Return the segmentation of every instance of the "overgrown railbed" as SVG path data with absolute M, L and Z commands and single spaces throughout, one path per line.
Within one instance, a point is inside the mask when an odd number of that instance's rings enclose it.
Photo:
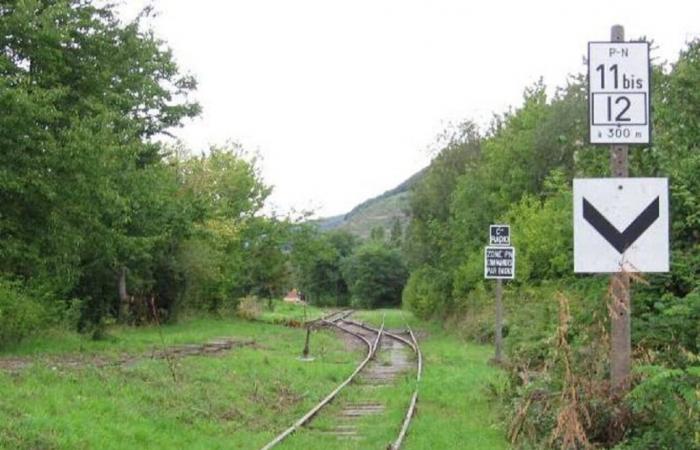
M 446 331 L 443 322 L 428 322 L 417 319 L 410 313 L 397 310 L 359 311 L 352 317 L 377 326 L 385 314 L 387 330 L 402 329 L 406 320 L 416 333 L 424 358 L 424 372 L 420 383 L 417 413 L 412 421 L 403 448 L 410 450 L 425 450 L 438 448 L 474 450 L 489 449 L 497 450 L 510 448 L 499 413 L 497 393 L 502 391 L 506 380 L 502 371 L 488 363 L 493 353 L 492 347 L 467 341 L 454 330 Z
M 300 329 L 266 323 L 265 314 L 255 321 L 230 318 L 193 318 L 174 325 L 133 328 L 116 325 L 108 329 L 107 338 L 99 341 L 65 331 L 49 335 L 39 335 L 0 353 L 0 361 L 12 358 L 34 361 L 17 371 L 0 370 L 0 448 L 37 448 L 60 449 L 89 448 L 227 448 L 258 449 L 321 399 L 351 373 L 360 358 L 359 347 L 349 347 L 333 333 L 317 329 L 311 336 L 312 363 L 299 361 L 306 334 Z M 401 329 L 407 319 L 419 338 L 426 366 L 420 389 L 418 408 L 403 449 L 457 448 L 468 449 L 508 449 L 493 391 L 502 389 L 504 378 L 499 370 L 486 364 L 492 351 L 490 347 L 466 343 L 456 335 L 443 331 L 441 325 L 420 321 L 397 310 L 358 312 L 357 318 L 377 325 L 386 312 L 388 327 Z M 395 387 L 403 394 L 384 399 L 396 413 L 395 422 L 399 424 L 415 382 L 408 378 Z M 220 340 L 223 335 L 239 343 L 224 351 L 204 354 L 193 350 Z M 371 435 L 370 444 L 383 449 L 387 436 L 393 436 L 399 429 Z M 277 314 L 296 316 L 301 307 L 276 304 Z M 156 356 L 165 351 L 188 348 L 194 352 L 189 355 L 172 354 L 170 359 Z M 77 358 L 81 364 L 59 364 Z M 126 364 L 119 363 L 126 354 L 130 358 Z
M 62 449 L 89 448 L 207 448 L 259 448 L 278 430 L 311 406 L 352 370 L 359 355 L 349 350 L 331 333 L 317 332 L 313 339 L 316 359 L 312 365 L 298 360 L 304 343 L 304 334 L 297 329 L 235 319 L 192 319 L 182 324 L 162 327 L 163 342 L 156 327 L 139 329 L 111 328 L 109 341 L 94 342 L 77 336 L 66 336 L 66 340 L 75 344 L 27 343 L 0 357 L 31 354 L 36 363 L 17 372 L 0 371 L 0 448 L 39 448 Z M 221 336 L 234 336 L 241 341 L 255 343 L 216 353 L 167 358 L 135 358 L 128 364 L 95 364 L 90 361 L 116 361 L 125 353 L 144 356 L 144 350 L 163 351 L 174 345 L 180 347 L 209 342 Z M 71 365 L 45 363 L 81 355 L 84 364 Z

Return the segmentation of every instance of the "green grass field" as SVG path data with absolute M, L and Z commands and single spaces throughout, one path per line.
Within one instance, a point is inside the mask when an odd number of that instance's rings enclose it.
M 176 448 L 201 449 L 259 448 L 276 433 L 301 415 L 335 386 L 353 369 L 360 355 L 347 351 L 333 333 L 318 331 L 313 340 L 316 359 L 312 364 L 298 361 L 304 342 L 304 331 L 253 321 L 200 319 L 162 328 L 166 344 L 203 342 L 214 337 L 228 336 L 255 341 L 255 345 L 237 348 L 217 356 L 190 356 L 175 360 L 176 383 L 172 378 L 167 361 L 147 358 L 149 351 L 160 346 L 160 337 L 156 328 L 112 330 L 113 340 L 108 342 L 83 341 L 75 336 L 64 336 L 65 342 L 28 343 L 18 349 L 16 355 L 34 354 L 35 364 L 16 373 L 0 372 L 0 448 L 83 449 L 172 449 Z M 129 365 L 97 368 L 89 363 L 91 358 L 115 358 L 123 352 L 138 354 L 145 352 L 145 358 Z M 60 366 L 61 357 L 73 359 L 77 354 L 87 362 L 83 366 L 66 368 Z
M 361 349 L 350 351 L 332 331 L 315 331 L 311 345 L 314 362 L 299 362 L 305 331 L 257 321 L 205 318 L 162 327 L 113 328 L 107 341 L 92 341 L 67 332 L 35 338 L 0 354 L 0 361 L 19 360 L 32 363 L 14 371 L 0 365 L 0 449 L 257 449 L 292 423 L 349 375 L 365 353 Z M 499 380 L 499 372 L 486 364 L 492 350 L 465 344 L 434 326 L 405 316 L 420 335 L 426 366 L 420 389 L 419 412 L 411 426 L 405 449 L 506 449 L 502 431 L 496 426 L 495 403 L 487 394 L 487 384 Z M 182 357 L 173 360 L 174 381 L 168 360 L 150 358 L 154 351 L 161 349 L 161 331 L 165 345 L 202 343 L 222 336 L 255 343 L 215 355 Z M 415 383 L 408 377 L 385 392 L 387 423 L 399 422 Z M 383 448 L 394 437 L 391 426 L 369 433 L 365 448 Z M 329 448 L 305 441 L 303 432 L 281 448 Z M 402 327 L 404 316 L 396 310 L 387 311 L 387 327 Z M 359 312 L 355 318 L 375 323 L 380 320 L 381 312 Z M 285 315 L 285 309 L 276 307 L 275 313 Z M 119 364 L 127 354 L 130 358 L 128 364 Z M 297 308 L 288 308 L 291 315 L 299 314 Z M 313 310 L 309 314 L 322 314 L 323 310 Z
M 489 384 L 499 385 L 505 381 L 498 369 L 488 365 L 488 361 L 493 355 L 493 348 L 463 342 L 455 336 L 442 330 L 437 324 L 418 321 L 411 315 L 397 310 L 359 311 L 354 318 L 379 326 L 383 316 L 387 328 L 403 328 L 407 321 L 417 335 L 424 359 L 424 375 L 419 387 L 418 413 L 413 419 L 405 445 L 405 450 L 452 449 L 477 450 L 500 450 L 509 448 L 504 432 L 498 421 L 498 400 L 489 394 Z
M 272 310 L 264 308 L 260 319 L 267 322 L 274 323 L 283 323 L 289 321 L 296 321 L 302 324 L 304 320 L 314 320 L 320 318 L 329 311 L 309 305 L 304 308 L 304 306 L 299 304 L 294 304 L 281 301 L 275 301 L 273 304 L 274 306 Z

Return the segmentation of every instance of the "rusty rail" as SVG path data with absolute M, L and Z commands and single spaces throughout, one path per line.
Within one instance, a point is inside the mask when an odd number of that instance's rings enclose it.
M 385 330 L 383 334 L 408 346 L 415 352 L 417 348 L 413 342 L 399 335 L 386 331 Z M 352 320 L 347 320 L 341 317 L 340 321 L 368 330 L 376 333 L 378 330 L 375 328 L 360 322 Z
M 390 450 L 399 450 L 407 434 L 410 423 L 415 414 L 418 397 L 418 388 L 422 375 L 423 364 L 422 353 L 419 347 L 418 342 L 410 326 L 406 323 L 407 330 L 414 344 L 414 349 L 417 356 L 417 365 L 416 388 L 413 394 L 398 437 L 390 446 Z
M 338 311 L 335 311 L 317 319 L 311 320 L 306 323 L 312 325 L 318 323 L 322 323 L 330 321 L 333 322 L 344 319 L 353 313 L 353 310 L 342 310 Z M 338 316 L 337 318 L 333 316 Z
M 326 320 L 323 317 L 320 322 L 333 326 L 361 340 L 367 345 L 368 351 L 364 360 L 359 364 L 351 375 L 301 418 L 263 447 L 261 450 L 268 450 L 274 447 L 307 423 L 324 407 L 334 399 L 340 391 L 348 385 L 354 378 L 368 363 L 374 356 L 379 345 L 384 329 L 384 320 L 378 332 L 376 338 L 373 343 L 365 337 L 339 326 L 336 322 L 341 321 L 342 317 L 331 320 Z M 349 316 L 354 311 L 349 311 L 343 318 Z M 339 313 L 334 313 L 325 317 L 332 317 Z M 347 312 L 341 312 L 341 315 Z

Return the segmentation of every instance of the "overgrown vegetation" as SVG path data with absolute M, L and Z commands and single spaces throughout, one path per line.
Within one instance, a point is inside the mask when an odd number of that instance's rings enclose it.
M 508 309 L 505 330 L 509 356 L 510 386 L 503 396 L 510 427 L 510 438 L 516 448 L 694 448 L 700 446 L 700 384 L 697 376 L 700 362 L 700 285 L 699 184 L 700 151 L 700 40 L 689 42 L 674 65 L 653 67 L 654 144 L 630 151 L 631 176 L 663 176 L 671 178 L 672 268 L 669 274 L 652 276 L 634 284 L 632 315 L 635 366 L 632 392 L 620 399 L 608 386 L 608 337 L 607 278 L 573 276 L 571 180 L 575 177 L 609 176 L 609 149 L 586 145 L 586 88 L 584 76 L 575 76 L 550 99 L 542 82 L 526 89 L 523 105 L 496 118 L 484 134 L 468 122 L 456 131 L 413 190 L 411 200 L 412 216 L 404 246 L 411 272 L 403 297 L 405 304 L 421 317 L 445 317 L 465 335 L 480 340 L 492 339 L 492 287 L 483 281 L 483 251 L 490 223 L 509 223 L 518 252 L 517 279 L 505 290 Z
M 526 89 L 522 106 L 496 117 L 485 132 L 468 121 L 454 130 L 428 169 L 379 200 L 393 199 L 393 210 L 409 197 L 411 220 L 406 231 L 398 218 L 386 237 L 389 217 L 363 241 L 344 231 L 322 233 L 312 225 L 260 213 L 271 190 L 261 179 L 257 159 L 234 142 L 199 152 L 158 141 L 200 111 L 191 98 L 197 82 L 180 71 L 166 45 L 142 25 L 149 8 L 131 23 L 120 23 L 112 6 L 90 0 L 27 0 L 0 4 L 0 284 L 0 349 L 31 352 L 58 344 L 31 336 L 42 330 L 70 349 L 111 348 L 110 335 L 130 325 L 151 325 L 174 321 L 185 312 L 213 313 L 259 320 L 306 320 L 298 307 L 290 311 L 271 300 L 295 286 L 311 304 L 373 308 L 398 305 L 401 299 L 420 318 L 439 318 L 463 336 L 485 343 L 492 339 L 491 286 L 483 281 L 483 249 L 489 223 L 509 222 L 518 252 L 517 280 L 506 287 L 508 386 L 500 388 L 511 441 L 516 448 L 607 448 L 632 449 L 700 447 L 700 88 L 700 40 L 689 42 L 673 65 L 653 67 L 654 144 L 631 150 L 631 176 L 669 176 L 671 191 L 672 271 L 668 274 L 650 276 L 634 284 L 632 315 L 635 368 L 631 391 L 623 397 L 609 387 L 607 279 L 572 275 L 571 179 L 608 175 L 608 151 L 585 144 L 587 102 L 584 76 L 577 75 L 550 97 L 541 81 Z M 142 408 L 140 417 L 148 416 L 156 405 L 172 405 L 181 416 L 157 416 L 166 433 L 152 437 L 142 429 L 128 435 L 132 446 L 173 447 L 170 432 L 184 423 L 194 424 L 199 436 L 209 434 L 212 420 L 228 423 L 226 439 L 243 424 L 254 428 L 258 422 L 238 408 L 229 412 L 214 393 L 204 400 L 194 392 L 202 378 L 212 390 L 218 373 L 205 365 L 185 369 L 178 379 L 169 360 L 167 377 L 177 385 L 155 395 L 150 388 L 163 384 L 160 361 L 102 372 L 82 368 L 79 374 L 36 367 L 22 380 L 1 374 L 9 406 L 0 406 L 0 438 L 14 447 L 80 447 L 120 441 L 124 434 L 107 428 L 99 437 L 72 433 L 89 420 L 80 402 L 105 411 L 113 424 L 120 415 L 108 402 L 85 400 L 107 384 L 109 390 L 129 385 L 125 409 Z M 446 362 L 438 377 L 426 375 L 437 415 L 450 402 L 440 383 L 456 383 Z M 258 380 L 256 370 L 283 356 L 250 354 L 245 369 L 224 360 L 220 368 L 246 371 L 246 380 Z M 285 386 L 267 396 L 254 384 L 251 391 L 238 392 L 255 404 L 276 394 L 304 407 L 307 398 Z M 42 418 L 57 414 L 56 397 L 67 401 L 78 418 L 58 422 L 59 437 Z M 436 349 L 463 361 L 485 357 L 483 349 L 470 356 L 436 344 Z M 27 391 L 42 398 L 29 412 L 19 408 Z M 317 374 L 333 381 L 343 370 L 329 369 Z M 354 212 L 369 215 L 370 202 Z M 442 444 L 454 447 L 458 432 Z M 494 372 L 480 367 L 480 380 Z M 202 445 L 218 445 L 218 435 Z M 153 339 L 154 328 L 141 331 Z
M 454 333 L 445 330 L 440 322 L 428 322 L 417 319 L 413 314 L 394 309 L 369 311 L 359 311 L 352 316 L 358 320 L 379 326 L 383 318 L 388 329 L 404 329 L 407 321 L 417 335 L 424 359 L 424 371 L 419 387 L 418 412 L 412 420 L 404 446 L 407 450 L 428 449 L 500 450 L 510 448 L 499 419 L 497 394 L 502 392 L 506 382 L 504 375 L 499 369 L 487 364 L 493 350 L 491 346 L 466 342 Z M 397 423 L 402 420 L 411 390 L 400 397 L 403 405 L 393 419 Z M 372 448 L 381 446 L 377 445 L 359 448 Z
M 279 295 L 287 286 L 286 258 L 283 251 L 289 222 L 258 215 L 270 191 L 259 176 L 256 159 L 234 143 L 209 149 L 207 153 L 195 157 L 185 148 L 157 143 L 156 139 L 199 113 L 199 106 L 189 98 L 196 86 L 195 80 L 179 71 L 168 48 L 140 23 L 151 13 L 146 9 L 133 23 L 121 24 L 112 7 L 80 0 L 6 2 L 0 8 L 0 149 L 0 203 L 4 206 L 0 219 L 0 324 L 0 346 L 16 341 L 31 331 L 57 325 L 69 325 L 101 337 L 106 325 L 115 321 L 138 324 L 153 320 L 152 304 L 164 320 L 173 320 L 182 309 L 216 310 L 248 294 L 269 297 Z
M 401 294 L 408 275 L 402 254 L 397 247 L 402 240 L 400 225 L 387 239 L 384 235 L 383 228 L 375 228 L 370 240 L 363 242 L 349 232 L 336 230 L 323 233 L 313 225 L 306 224 L 294 228 L 291 239 L 290 264 L 292 268 L 292 278 L 310 302 L 317 305 L 352 306 L 362 308 L 373 308 L 399 305 L 401 301 Z
M 332 332 L 316 331 L 312 339 L 313 365 L 298 360 L 305 342 L 302 330 L 231 318 L 199 318 L 161 327 L 113 327 L 110 341 L 94 341 L 74 333 L 64 332 L 53 339 L 22 343 L 13 353 L 33 355 L 22 359 L 17 356 L 0 364 L 0 393 L 3 399 L 0 409 L 0 449 L 42 448 L 59 449 L 92 448 L 116 449 L 133 448 L 170 449 L 184 446 L 188 448 L 259 448 L 318 402 L 352 371 L 362 355 L 347 348 Z M 172 346 L 202 344 L 228 337 L 235 342 L 232 348 L 216 354 L 175 355 Z M 167 359 L 154 357 L 165 349 L 171 352 L 172 368 Z M 9 366 L 13 361 L 28 364 L 20 368 Z

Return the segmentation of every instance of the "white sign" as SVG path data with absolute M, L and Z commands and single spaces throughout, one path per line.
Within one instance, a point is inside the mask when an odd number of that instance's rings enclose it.
M 590 139 L 591 144 L 648 144 L 650 140 L 650 81 L 649 42 L 588 42 L 588 60 Z
M 485 277 L 487 279 L 514 279 L 515 271 L 515 248 L 503 246 L 487 246 L 485 249 L 485 261 L 484 265 Z
M 573 184 L 574 214 L 574 272 L 579 273 L 615 273 L 623 269 L 630 272 L 669 272 L 669 223 L 668 178 L 606 178 L 604 179 L 575 179 Z
M 490 225 L 490 236 L 489 245 L 510 245 L 510 225 Z

